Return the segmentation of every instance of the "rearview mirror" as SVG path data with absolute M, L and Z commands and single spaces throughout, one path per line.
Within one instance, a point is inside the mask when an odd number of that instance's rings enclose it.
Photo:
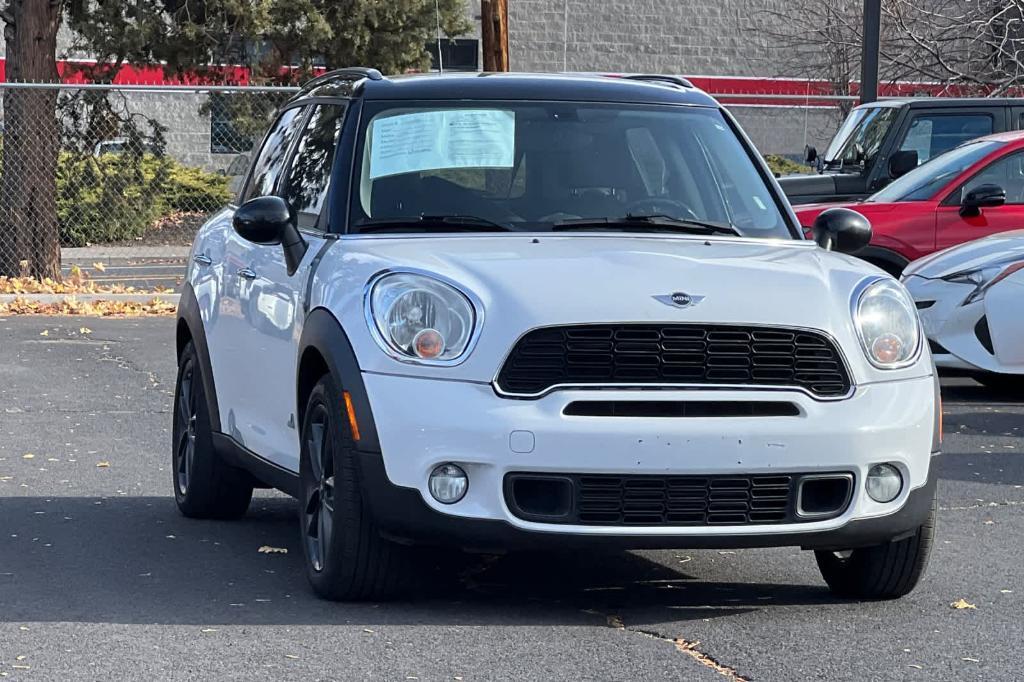
M 872 234 L 872 229 L 869 221 L 861 214 L 850 209 L 840 208 L 830 208 L 820 213 L 814 221 L 812 230 L 814 239 L 822 248 L 848 254 L 855 253 L 869 244 Z
M 264 196 L 251 199 L 238 208 L 235 212 L 232 222 L 235 231 L 243 238 L 254 243 L 264 245 L 281 245 L 284 250 L 285 259 L 289 275 L 293 275 L 308 247 L 297 228 L 287 204 L 282 198 L 275 196 Z
M 890 158 L 888 164 L 888 173 L 890 178 L 894 179 L 898 178 L 917 167 L 919 162 L 918 152 L 915 150 L 903 150 L 895 152 Z
M 1006 198 L 1006 191 L 997 184 L 982 184 L 969 191 L 964 197 L 961 203 L 960 214 L 965 217 L 976 216 L 981 213 L 981 208 L 994 207 L 1004 205 Z

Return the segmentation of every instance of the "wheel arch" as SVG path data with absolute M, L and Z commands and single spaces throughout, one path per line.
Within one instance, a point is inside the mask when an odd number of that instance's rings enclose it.
M 901 274 L 904 268 L 910 263 L 909 259 L 895 251 L 883 247 L 873 246 L 864 247 L 854 255 L 881 268 L 887 272 L 897 277 Z
M 211 430 L 216 433 L 221 432 L 221 424 L 219 406 L 206 336 L 199 305 L 191 284 L 186 281 L 181 292 L 177 314 L 176 337 L 176 356 L 179 362 L 186 346 L 190 340 L 195 348 L 200 366 L 204 391 L 210 408 Z
M 356 449 L 366 452 L 381 452 L 371 407 L 354 350 L 340 322 L 326 308 L 315 308 L 307 316 L 299 343 L 296 388 L 297 425 L 301 430 L 309 394 L 321 376 L 329 372 L 341 388 L 350 394 L 360 434 Z M 342 404 L 336 408 L 341 412 L 346 409 Z

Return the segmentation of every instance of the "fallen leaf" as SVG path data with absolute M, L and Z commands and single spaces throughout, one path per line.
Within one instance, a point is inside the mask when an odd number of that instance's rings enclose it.
M 259 548 L 258 551 L 259 553 L 270 554 L 287 554 L 288 550 L 285 548 L 274 547 L 265 545 Z
M 22 661 L 26 659 L 28 657 L 25 655 L 20 655 L 16 656 L 15 660 L 20 661 Z
M 1013 592 L 1013 590 L 1007 589 L 1004 589 L 1000 590 L 1000 593 L 1005 594 L 1009 594 Z
M 92 333 L 92 329 L 82 326 L 84 327 L 80 327 L 79 332 L 80 333 L 84 335 L 87 335 Z
M 40 336 L 44 336 L 45 337 L 49 335 L 49 330 L 45 330 L 40 333 Z
M 105 272 L 105 265 L 101 262 L 96 262 L 92 264 L 94 269 L 98 270 L 100 272 Z
M 923 669 L 923 666 L 916 664 L 908 664 L 908 668 L 909 667 L 917 669 Z
M 22 456 L 23 459 L 34 459 L 35 455 L 31 453 L 27 453 Z
M 976 605 L 972 604 L 968 602 L 965 599 L 961 598 L 956 601 L 951 603 L 950 606 L 955 609 L 961 610 L 966 609 L 977 609 Z
M 98 468 L 109 468 L 110 466 L 109 462 L 105 461 L 101 461 L 96 464 L 97 469 Z
M 962 657 L 961 659 L 962 661 L 973 662 L 977 663 L 981 661 L 980 660 L 975 658 L 967 657 Z
M 370 633 L 374 633 L 374 630 L 368 628 L 364 628 L 363 631 L 363 632 Z
M 297 660 L 299 657 L 297 655 L 289 654 L 285 654 L 284 657 L 293 660 Z

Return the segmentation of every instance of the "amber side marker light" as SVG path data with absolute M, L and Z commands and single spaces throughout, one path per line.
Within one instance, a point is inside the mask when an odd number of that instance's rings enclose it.
M 343 398 L 346 412 L 353 439 L 356 441 L 360 441 L 360 432 L 353 404 L 350 393 L 347 391 L 343 391 Z

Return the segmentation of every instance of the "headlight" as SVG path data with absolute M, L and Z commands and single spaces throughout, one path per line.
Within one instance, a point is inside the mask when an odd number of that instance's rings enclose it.
M 957 272 L 942 278 L 945 281 L 966 284 L 973 284 L 975 288 L 966 298 L 961 305 L 967 305 L 983 298 L 988 289 L 1003 279 L 1024 268 L 1024 259 L 1016 262 L 1009 261 L 997 262 L 976 270 Z
M 367 321 L 384 350 L 403 359 L 444 364 L 455 360 L 465 353 L 473 334 L 477 320 L 476 312 L 468 297 L 453 286 L 428 276 L 411 273 L 394 273 L 381 276 L 373 282 L 367 296 Z
M 879 280 L 864 288 L 855 305 L 854 322 L 865 353 L 873 365 L 882 369 L 894 369 L 908 365 L 916 358 L 920 345 L 920 335 L 918 319 L 913 302 L 902 286 L 892 280 Z

